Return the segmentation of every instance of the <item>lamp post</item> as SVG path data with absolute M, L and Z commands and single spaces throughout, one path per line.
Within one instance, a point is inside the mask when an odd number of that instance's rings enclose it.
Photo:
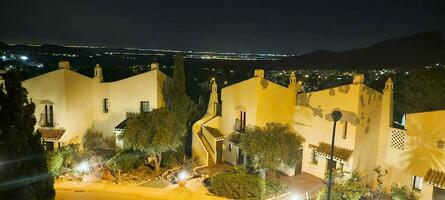
M 334 122 L 333 129 L 332 139 L 331 146 L 330 157 L 328 165 L 329 171 L 328 189 L 327 200 L 331 200 L 331 191 L 333 182 L 332 179 L 333 165 L 334 159 L 333 161 L 334 151 L 335 137 L 336 125 L 337 121 L 341 120 L 342 114 L 340 111 L 333 111 L 331 114 L 331 116 Z

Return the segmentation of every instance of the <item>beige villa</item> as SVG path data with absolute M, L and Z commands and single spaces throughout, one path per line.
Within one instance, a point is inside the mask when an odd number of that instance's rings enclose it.
M 375 90 L 364 84 L 365 75 L 357 74 L 353 77 L 352 83 L 340 86 L 312 92 L 301 92 L 301 86 L 294 74 L 291 74 L 288 87 L 282 86 L 265 79 L 263 70 L 255 70 L 253 78 L 222 88 L 219 96 L 216 83 L 213 82 L 207 114 L 193 125 L 193 141 L 192 151 L 193 157 L 205 165 L 211 165 L 221 162 L 227 162 L 237 166 L 245 161 L 243 153 L 239 146 L 239 135 L 245 131 L 246 127 L 263 126 L 269 122 L 276 122 L 291 125 L 296 132 L 305 138 L 305 142 L 299 150 L 300 161 L 291 166 L 282 166 L 280 171 L 290 176 L 304 172 L 323 179 L 325 175 L 330 152 L 333 122 L 330 116 L 331 112 L 335 110 L 341 111 L 343 115 L 341 119 L 337 124 L 334 151 L 335 167 L 348 171 L 357 170 L 364 178 L 365 183 L 372 187 L 376 187 L 376 174 L 373 170 L 379 166 L 386 169 L 390 172 L 386 177 L 385 188 L 389 189 L 392 184 L 408 185 L 423 199 L 442 199 L 445 187 L 445 151 L 435 148 L 444 148 L 445 132 L 445 126 L 439 121 L 445 117 L 445 111 L 426 113 L 407 114 L 406 129 L 393 128 L 393 80 L 388 79 L 382 91 Z
M 164 106 L 162 91 L 164 80 L 168 77 L 158 69 L 158 64 L 154 62 L 151 66 L 151 71 L 113 82 L 104 82 L 101 68 L 98 64 L 94 69 L 94 77 L 92 78 L 85 76 L 71 70 L 67 61 L 61 61 L 59 64 L 59 69 L 24 81 L 23 86 L 28 90 L 28 98 L 32 99 L 36 106 L 35 114 L 37 122 L 35 129 L 41 133 L 47 149 L 52 149 L 68 143 L 81 143 L 83 136 L 89 128 L 102 132 L 107 137 L 115 137 L 115 127 L 125 121 L 128 113 L 147 112 L 154 108 L 158 108 Z M 120 146 L 121 142 L 117 140 L 117 145 Z

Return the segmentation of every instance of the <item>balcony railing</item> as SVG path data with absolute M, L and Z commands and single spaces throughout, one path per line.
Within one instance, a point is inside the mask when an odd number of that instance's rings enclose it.
M 47 115 L 43 113 L 41 114 L 40 115 L 39 126 L 42 127 L 54 127 L 54 119 L 53 115 Z
M 245 132 L 246 128 L 246 122 L 244 120 L 236 119 L 235 122 L 234 126 L 234 130 L 240 132 Z

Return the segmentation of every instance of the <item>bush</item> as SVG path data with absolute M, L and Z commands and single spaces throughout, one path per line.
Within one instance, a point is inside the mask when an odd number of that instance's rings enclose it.
M 216 195 L 232 199 L 265 199 L 265 183 L 263 179 L 258 176 L 250 175 L 244 172 L 228 173 L 224 172 L 216 175 L 211 178 L 211 185 L 209 189 L 210 192 Z
M 81 155 L 79 149 L 79 145 L 75 144 L 68 144 L 70 145 L 63 146 L 59 151 L 63 158 L 63 166 L 66 167 L 72 167 L 81 159 Z
M 108 161 L 107 160 L 106 166 L 111 169 L 112 173 L 115 174 L 120 170 L 122 171 L 120 172 L 126 172 L 136 168 L 144 164 L 143 160 L 144 158 L 144 154 L 140 152 L 131 150 L 127 150 L 118 153 L 114 156 Z
M 91 128 L 87 130 L 87 131 L 83 137 L 82 141 L 83 147 L 86 152 L 91 152 L 97 149 L 100 149 L 104 147 L 104 140 L 103 133 L 99 131 L 95 131 Z
M 63 156 L 60 152 L 56 151 L 54 152 L 49 152 L 48 155 L 47 163 L 48 171 L 55 177 L 59 176 L 61 174 L 61 170 L 63 165 Z
M 269 197 L 280 195 L 284 193 L 288 190 L 288 187 L 284 184 L 279 181 L 267 181 L 266 184 L 266 196 Z

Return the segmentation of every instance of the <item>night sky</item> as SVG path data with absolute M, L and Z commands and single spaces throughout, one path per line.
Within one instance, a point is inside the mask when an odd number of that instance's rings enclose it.
M 23 43 L 40 44 L 45 43 L 75 45 L 94 45 L 114 47 L 134 47 L 227 52 L 303 53 L 323 48 L 336 51 L 362 47 L 388 38 L 406 36 L 420 32 L 438 30 L 445 33 L 445 12 L 443 8 L 443 0 L 368 0 L 282 1 L 275 0 L 266 2 L 256 1 L 197 1 L 187 0 L 175 1 L 161 0 L 157 1 L 141 0 L 0 0 L 0 40 L 9 43 Z

